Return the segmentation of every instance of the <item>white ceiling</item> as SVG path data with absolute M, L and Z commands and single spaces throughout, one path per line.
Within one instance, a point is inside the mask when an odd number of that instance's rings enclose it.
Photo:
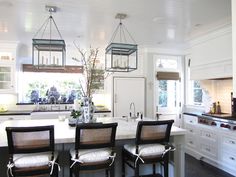
M 128 17 L 123 22 L 136 41 L 139 45 L 156 47 L 161 46 L 167 46 L 174 47 L 183 44 L 186 39 L 189 38 L 194 31 L 205 28 L 213 24 L 222 24 L 231 18 L 231 0 L 0 0 L 0 40 L 17 40 L 23 42 L 31 41 L 32 38 L 49 14 L 45 11 L 45 5 L 55 5 L 60 9 L 53 16 L 62 35 L 68 45 L 72 45 L 72 41 L 76 39 L 81 46 L 86 46 L 90 45 L 97 47 L 104 48 L 110 40 L 114 30 L 119 21 L 113 17 L 118 13 L 127 13 Z

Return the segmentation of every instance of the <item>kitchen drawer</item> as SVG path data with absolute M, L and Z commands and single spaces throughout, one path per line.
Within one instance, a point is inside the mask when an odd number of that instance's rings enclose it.
M 30 115 L 11 115 L 13 116 L 9 115 L 7 116 L 0 116 L 0 121 L 13 120 L 26 120 L 31 119 Z
M 211 158 L 216 160 L 217 158 L 217 146 L 213 144 L 208 143 L 200 142 L 200 149 L 201 153 L 207 157 Z
M 185 140 L 186 146 L 192 149 L 198 148 L 197 147 L 197 138 L 196 140 L 195 136 L 187 135 Z
M 217 140 L 217 134 L 214 132 L 210 130 L 206 129 L 200 129 L 200 135 L 202 138 L 216 142 Z
M 187 130 L 188 134 L 192 134 L 193 135 L 197 134 L 197 131 L 196 126 L 191 124 L 185 123 L 185 129 Z
M 236 139 L 231 137 L 225 136 L 222 137 L 223 146 L 226 146 L 224 145 L 228 146 L 232 147 L 231 148 L 236 150 Z
M 222 162 L 227 164 L 233 167 L 234 169 L 236 165 L 236 154 L 232 153 L 230 153 L 227 151 L 228 152 L 224 151 L 222 153 Z
M 184 115 L 184 122 L 190 124 L 197 124 L 198 120 L 197 116 Z

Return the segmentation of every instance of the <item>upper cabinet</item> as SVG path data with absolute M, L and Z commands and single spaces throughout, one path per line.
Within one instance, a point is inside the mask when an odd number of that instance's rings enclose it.
M 232 36 L 231 27 L 226 27 L 228 28 L 221 29 L 200 37 L 190 42 L 191 46 L 188 51 L 189 55 L 187 55 L 187 59 L 190 60 L 190 78 L 193 80 L 212 79 L 232 77 Z
M 16 53 L 17 43 L 13 42 L 0 41 L 0 93 L 15 93 L 16 90 L 15 87 L 16 86 L 15 79 L 16 55 Z

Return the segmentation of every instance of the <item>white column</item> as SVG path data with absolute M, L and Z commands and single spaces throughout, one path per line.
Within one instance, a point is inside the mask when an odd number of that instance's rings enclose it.
M 233 71 L 233 94 L 235 98 L 236 96 L 236 0 L 231 0 L 232 16 L 232 55 Z

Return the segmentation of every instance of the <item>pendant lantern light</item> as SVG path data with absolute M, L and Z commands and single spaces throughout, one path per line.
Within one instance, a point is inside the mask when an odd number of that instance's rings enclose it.
M 122 22 L 122 20 L 126 18 L 128 16 L 125 14 L 117 14 L 115 18 L 121 20 L 112 36 L 111 41 L 107 47 L 106 49 L 105 66 L 105 70 L 109 72 L 129 72 L 137 69 L 137 62 L 138 56 L 137 51 L 138 53 L 138 47 L 135 41 Z M 128 37 L 132 42 L 127 42 Z M 119 41 L 116 41 L 117 35 L 119 39 Z
M 38 68 L 38 69 L 43 68 L 51 68 L 49 69 L 58 68 L 64 68 L 65 66 L 66 54 L 66 46 L 65 42 L 62 38 L 61 34 L 52 16 L 52 13 L 56 13 L 57 7 L 53 6 L 46 6 L 46 10 L 50 13 L 50 15 L 45 21 L 39 29 L 34 36 L 32 40 L 32 64 Z M 52 28 L 53 26 L 55 27 L 57 34 L 58 32 L 59 39 L 55 38 L 52 38 L 53 34 Z M 49 32 L 49 37 L 45 37 L 45 32 Z

